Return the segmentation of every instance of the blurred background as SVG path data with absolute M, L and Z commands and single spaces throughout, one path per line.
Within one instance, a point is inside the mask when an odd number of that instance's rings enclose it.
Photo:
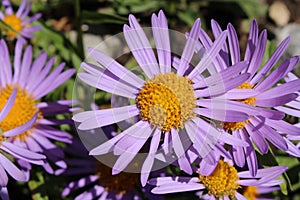
M 69 68 L 79 68 L 81 63 L 86 57 L 87 47 L 93 47 L 112 35 L 122 32 L 124 24 L 128 24 L 128 14 L 134 14 L 143 27 L 151 27 L 151 16 L 153 12 L 157 13 L 161 8 L 165 13 L 168 19 L 169 28 L 184 33 L 190 29 L 195 19 L 201 18 L 202 27 L 210 33 L 210 21 L 215 18 L 224 30 L 228 23 L 232 23 L 237 30 L 242 48 L 246 45 L 250 22 L 253 18 L 257 19 L 260 29 L 267 29 L 269 41 L 267 51 L 272 52 L 277 44 L 290 34 L 291 42 L 283 57 L 290 57 L 294 55 L 300 55 L 300 0 L 172 0 L 166 1 L 142 0 L 33 0 L 32 13 L 42 13 L 42 18 L 36 24 L 42 26 L 42 30 L 36 33 L 36 37 L 31 41 L 34 46 L 37 55 L 41 49 L 51 56 L 55 56 L 57 63 L 64 61 Z M 49 175 L 38 168 L 31 173 L 31 179 L 29 183 L 16 183 L 11 181 L 9 187 L 14 187 L 15 192 L 11 194 L 11 199 L 63 199 L 60 195 L 64 183 L 68 182 L 68 177 Z M 300 186 L 299 177 L 300 164 L 298 158 L 289 158 L 285 157 L 279 160 L 279 164 L 289 165 L 292 170 L 292 174 L 286 184 L 282 189 L 282 193 L 276 193 L 277 199 L 300 199 L 299 190 Z M 51 101 L 63 98 L 72 99 L 73 88 L 75 77 L 44 98 Z M 194 192 L 185 197 L 168 195 L 166 199 L 194 199 Z M 116 40 L 106 44 L 108 50 L 119 51 L 115 47 L 120 41 Z M 22 0 L 10 0 L 17 9 Z M 64 127 L 66 130 L 75 132 L 71 127 Z M 295 72 L 300 76 L 300 68 L 298 67 Z M 261 159 L 268 160 L 267 156 Z

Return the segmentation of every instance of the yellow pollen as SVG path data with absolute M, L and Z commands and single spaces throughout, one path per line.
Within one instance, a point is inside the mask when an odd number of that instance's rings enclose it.
M 8 114 L 3 121 L 0 122 L 0 127 L 3 131 L 7 131 L 17 127 L 24 124 L 30 120 L 38 110 L 37 106 L 36 108 L 35 100 L 32 95 L 28 94 L 27 90 L 23 89 L 22 88 L 18 86 L 9 85 L 3 88 L 0 88 L 0 110 L 1 110 L 7 101 L 12 92 L 14 88 L 17 88 L 18 90 L 16 98 L 14 104 Z M 13 138 L 18 139 L 24 141 L 26 137 L 30 135 L 29 131 L 27 131 Z M 39 111 L 38 118 L 42 118 L 42 114 Z
M 98 180 L 101 186 L 103 186 L 107 191 L 112 192 L 116 194 L 124 194 L 135 189 L 135 188 L 139 183 L 139 174 L 137 173 L 130 173 L 122 172 L 118 174 L 114 175 L 112 175 L 111 168 L 110 168 L 103 164 L 97 161 L 95 171 L 96 175 L 100 178 Z
M 258 196 L 257 188 L 254 186 L 246 186 L 244 189 L 243 196 L 246 197 L 247 200 L 256 200 L 256 199 Z
M 245 124 L 249 123 L 249 120 L 244 120 L 246 121 L 238 122 L 225 122 L 223 126 L 223 128 L 227 131 L 232 131 L 242 129 L 244 128 Z M 248 97 L 250 98 L 236 100 L 239 102 L 240 102 L 253 106 L 255 106 L 255 97 Z M 254 86 L 248 83 L 249 82 L 245 82 L 243 83 L 237 87 L 235 88 L 238 89 L 252 89 L 253 87 Z
M 152 79 L 147 81 L 142 88 L 136 98 L 137 105 L 140 111 L 140 115 L 142 119 L 148 121 L 153 125 L 157 127 L 160 127 L 163 132 L 169 131 L 173 128 L 183 127 L 184 123 L 186 122 L 195 116 L 194 109 L 196 105 L 196 100 L 191 81 L 186 77 L 178 76 L 173 73 L 168 73 L 166 74 L 161 74 L 157 75 Z
M 237 171 L 234 167 L 229 165 L 228 163 L 221 160 L 220 159 L 217 166 L 211 175 L 207 176 L 203 176 L 199 173 L 199 182 L 203 183 L 208 191 L 209 194 L 213 195 L 217 198 L 228 196 L 232 198 L 234 197 L 237 190 L 241 186 L 237 183 L 239 179 Z
M 13 14 L 14 15 L 7 15 L 5 16 L 3 21 L 18 33 L 22 30 L 22 23 L 21 19 L 17 17 L 17 16 Z M 16 33 L 10 30 L 8 30 L 7 34 L 9 37 L 14 38 L 16 37 Z

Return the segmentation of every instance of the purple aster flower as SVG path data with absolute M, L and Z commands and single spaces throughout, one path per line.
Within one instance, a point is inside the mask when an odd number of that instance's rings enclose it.
M 10 58 L 7 46 L 4 40 L 0 40 L 0 59 L 2 66 L 0 76 L 0 108 L 1 110 L 13 90 L 17 89 L 16 98 L 10 111 L 4 119 L 0 122 L 0 126 L 4 132 L 4 134 L 14 145 L 25 148 L 34 152 L 41 153 L 47 155 L 47 159 L 52 161 L 57 167 L 66 167 L 63 158 L 63 152 L 56 145 L 52 143 L 51 139 L 63 142 L 71 142 L 71 135 L 63 131 L 55 129 L 53 126 L 62 124 L 67 122 L 64 120 L 55 120 L 52 116 L 64 113 L 70 113 L 70 107 L 71 101 L 59 101 L 50 103 L 40 102 L 40 98 L 49 93 L 71 77 L 74 72 L 73 69 L 62 71 L 64 67 L 64 62 L 52 71 L 51 70 L 54 63 L 54 57 L 47 61 L 47 53 L 41 53 L 32 63 L 32 46 L 27 46 L 23 55 L 22 53 L 25 40 L 21 38 L 17 40 L 15 50 L 13 68 L 10 62 Z M 31 119 L 37 113 L 38 113 L 30 129 L 25 130 L 21 133 L 17 133 L 11 130 L 24 124 Z M 48 173 L 53 173 L 53 169 L 48 161 L 43 166 Z M 25 168 L 30 170 L 30 165 L 22 159 L 18 163 Z M 51 120 L 46 118 L 51 116 Z
M 276 85 L 278 81 L 290 72 L 296 66 L 299 61 L 299 57 L 297 56 L 284 60 L 275 70 L 275 64 L 276 64 L 287 47 L 290 38 L 287 38 L 280 44 L 264 65 L 262 61 L 265 52 L 267 40 L 267 33 L 264 29 L 259 35 L 258 30 L 258 25 L 254 19 L 251 24 L 246 51 L 243 59 L 241 58 L 238 38 L 235 30 L 230 23 L 227 28 L 228 32 L 228 45 L 224 45 L 221 51 L 214 61 L 215 68 L 218 72 L 229 68 L 230 64 L 234 64 L 243 60 L 249 63 L 247 67 L 243 70 L 243 73 L 249 73 L 250 77 L 243 83 L 225 94 L 226 98 L 234 100 L 238 103 L 248 104 L 251 108 L 248 113 L 250 118 L 240 122 L 228 122 L 222 123 L 222 130 L 224 133 L 229 132 L 234 136 L 247 142 L 249 147 L 238 147 L 233 144 L 232 151 L 235 164 L 242 167 L 247 164 L 253 176 L 256 174 L 258 165 L 254 148 L 252 142 L 256 145 L 261 154 L 266 154 L 268 151 L 268 145 L 267 140 L 280 149 L 289 153 L 293 151 L 292 155 L 300 156 L 299 152 L 291 142 L 284 136 L 279 133 L 288 132 L 289 135 L 299 135 L 300 129 L 282 120 L 286 113 L 280 111 L 274 110 L 273 107 L 281 106 L 295 100 L 298 96 L 297 92 L 300 88 L 300 80 L 296 79 L 280 85 Z M 200 39 L 202 43 L 201 47 L 207 49 L 211 48 L 212 42 L 208 36 L 204 31 L 200 31 Z M 221 29 L 217 22 L 212 21 L 212 28 L 215 39 L 221 34 Z M 199 100 L 203 103 L 211 103 L 207 100 Z
M 287 168 L 283 166 L 279 166 L 262 169 L 258 169 L 256 176 L 253 177 L 250 171 L 243 171 L 239 172 L 229 163 L 219 159 L 218 165 L 210 175 L 206 176 L 198 172 L 197 171 L 198 175 L 195 177 L 160 177 L 149 180 L 149 184 L 157 186 L 150 192 L 157 194 L 165 194 L 181 192 L 200 190 L 197 194 L 200 199 L 228 199 L 235 198 L 239 200 L 245 200 L 247 197 L 242 195 L 239 190 L 243 187 L 247 187 L 250 186 L 262 189 L 262 192 L 266 191 L 267 189 L 263 191 L 264 188 L 268 188 L 271 192 L 274 186 L 276 186 L 282 183 L 282 180 L 276 180 L 276 178 L 282 174 Z
M 93 157 L 89 156 L 88 152 L 84 146 L 83 146 L 81 141 L 74 139 L 72 144 L 68 146 L 64 151 L 70 155 L 66 160 L 69 169 L 63 170 L 62 176 L 63 175 L 73 176 L 76 175 L 81 177 L 71 182 L 66 186 L 62 192 L 63 196 L 73 196 L 75 200 L 81 200 L 103 199 L 114 200 L 129 199 L 127 200 L 136 199 L 136 200 L 143 199 L 144 194 L 148 199 L 164 199 L 159 195 L 150 194 L 150 190 L 146 189 L 150 187 L 142 188 L 140 191 L 136 188 L 140 186 L 139 175 L 135 173 L 127 173 L 123 172 L 119 174 L 115 175 L 111 175 L 111 169 L 107 166 L 103 164 Z M 84 189 L 80 194 L 80 189 Z M 143 195 L 139 193 L 143 191 Z
M 8 141 L 6 135 L 4 134 L 8 133 L 3 130 L 0 124 L 0 147 L 1 151 L 3 151 L 7 154 L 9 154 L 15 158 L 21 159 L 26 161 L 32 163 L 40 165 L 44 164 L 45 155 L 43 155 L 32 152 L 26 149 L 21 148 L 13 144 Z M 11 176 L 16 180 L 21 181 L 28 181 L 28 179 L 24 172 L 19 169 L 7 158 L 5 154 L 1 153 L 0 156 L 0 195 L 3 200 L 9 199 L 7 190 L 6 186 L 8 182 L 8 178 L 7 173 Z M 10 112 L 12 108 L 17 97 L 17 89 L 14 89 L 11 94 L 6 101 L 0 111 L 0 123 L 6 119 Z M 14 128 L 8 131 L 9 132 L 15 134 L 19 134 L 28 129 L 33 125 L 37 117 L 36 113 L 29 121 L 22 125 Z
M 32 4 L 31 0 L 28 4 L 28 0 L 23 0 L 17 12 L 15 14 L 9 0 L 2 0 L 2 4 L 5 8 L 5 12 L 4 13 L 0 11 L 0 19 L 10 26 L 15 31 L 7 30 L 6 31 L 6 35 L 11 39 L 17 38 L 20 37 L 28 38 L 32 38 L 34 37 L 33 32 L 39 31 L 42 28 L 39 26 L 31 26 L 31 23 L 35 21 L 41 17 L 41 13 L 38 13 L 28 18 L 28 15 L 30 11 Z
M 88 111 L 77 114 L 72 118 L 80 124 L 78 130 L 87 130 L 117 123 L 138 116 L 139 120 L 135 124 L 106 142 L 91 150 L 90 155 L 99 155 L 111 152 L 119 156 L 113 167 L 112 174 L 122 172 L 149 140 L 149 150 L 142 150 L 149 152 L 141 168 L 141 181 L 144 186 L 153 165 L 157 149 L 162 149 L 165 154 L 171 154 L 173 149 L 181 169 L 188 173 L 192 173 L 192 169 L 184 152 L 192 142 L 197 144 L 197 154 L 201 157 L 207 154 L 218 139 L 230 143 L 234 143 L 241 146 L 247 144 L 229 135 L 220 135 L 219 131 L 210 124 L 210 119 L 234 122 L 246 120 L 249 116 L 244 111 L 240 111 L 233 105 L 214 107 L 214 105 L 201 105 L 196 99 L 216 97 L 241 84 L 248 78 L 248 74 L 239 74 L 246 64 L 245 62 L 237 63 L 234 67 L 212 75 L 206 78 L 201 74 L 205 71 L 213 71 L 209 66 L 225 43 L 227 31 L 222 32 L 210 49 L 206 51 L 198 64 L 193 69 L 190 65 L 198 39 L 200 27 L 200 19 L 196 20 L 186 41 L 181 58 L 172 57 L 167 19 L 161 10 L 158 15 L 152 14 L 152 30 L 157 52 L 157 59 L 146 35 L 134 16 L 130 14 L 129 19 L 130 26 L 124 24 L 124 35 L 130 50 L 139 65 L 145 74 L 146 80 L 142 79 L 108 56 L 98 50 L 90 49 L 90 54 L 103 67 L 99 67 L 89 63 L 82 63 L 82 67 L 86 72 L 77 74 L 79 78 L 93 87 L 135 101 L 135 103 L 120 107 L 95 111 Z

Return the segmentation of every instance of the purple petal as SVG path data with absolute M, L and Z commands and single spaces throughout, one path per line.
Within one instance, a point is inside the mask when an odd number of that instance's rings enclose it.
M 3 119 L 4 121 L 4 119 L 10 111 L 12 107 L 14 104 L 14 102 L 16 98 L 17 93 L 17 89 L 15 87 L 14 89 L 9 97 L 7 101 L 0 111 L 0 123 Z
M 82 121 L 78 128 L 81 130 L 89 130 L 95 128 L 104 126 L 116 123 L 135 116 L 139 114 L 139 110 L 136 105 L 129 105 L 131 106 L 127 106 L 116 108 L 108 109 L 93 111 L 89 111 L 77 114 L 73 117 L 73 120 L 78 121 Z
M 192 27 L 186 42 L 184 48 L 180 61 L 177 72 L 177 75 L 180 76 L 184 75 L 185 72 L 188 67 L 193 55 L 194 54 L 196 45 L 198 41 L 198 39 L 200 24 L 201 24 L 200 19 L 197 19 L 194 23 Z
M 0 162 L 1 164 L 4 168 L 15 180 L 22 181 L 26 181 L 26 177 L 24 173 L 20 170 L 9 160 L 4 156 L 1 153 L 0 156 Z
M 231 63 L 234 64 L 238 63 L 240 60 L 240 53 L 239 42 L 236 31 L 235 31 L 234 27 L 230 24 L 229 23 L 227 27 L 228 33 L 228 41 L 230 53 L 231 59 Z
M 167 73 L 171 72 L 171 51 L 169 35 L 168 26 L 166 18 L 163 12 L 164 11 L 160 11 L 158 15 L 158 18 L 154 13 L 152 16 L 152 27 L 153 35 L 157 52 L 159 63 L 161 73 Z
M 36 113 L 29 121 L 24 124 L 13 129 L 9 130 L 3 133 L 7 137 L 12 137 L 20 134 L 28 130 L 33 127 L 33 126 L 35 123 L 37 119 L 38 113 Z
M 152 193 L 157 194 L 166 194 L 170 193 L 185 192 L 189 191 L 200 190 L 205 188 L 204 185 L 203 185 L 199 183 L 173 183 L 175 184 L 170 184 L 162 185 L 151 190 Z
M 262 154 L 266 154 L 268 151 L 268 145 L 264 138 L 262 137 L 262 133 L 255 127 L 250 123 L 245 124 L 245 126 L 248 133 L 255 144 L 259 150 Z

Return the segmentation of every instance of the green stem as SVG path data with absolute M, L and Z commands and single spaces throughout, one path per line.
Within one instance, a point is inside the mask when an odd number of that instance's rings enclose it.
M 77 39 L 76 39 L 77 41 L 78 51 L 81 58 L 82 59 L 84 59 L 84 54 L 83 37 L 83 33 L 81 27 L 82 26 L 81 15 L 80 0 L 75 0 L 75 13 L 76 21 L 77 35 Z

